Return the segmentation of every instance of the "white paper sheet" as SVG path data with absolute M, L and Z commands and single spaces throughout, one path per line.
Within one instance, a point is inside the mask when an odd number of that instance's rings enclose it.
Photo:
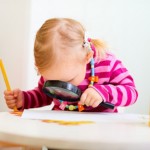
M 134 114 L 118 113 L 100 113 L 84 112 L 80 112 L 64 111 L 60 111 L 42 110 L 35 110 L 31 109 L 33 110 L 24 110 L 23 115 L 22 113 L 22 118 L 27 119 L 31 119 L 48 120 L 55 120 L 72 121 L 86 121 L 103 122 L 120 122 L 139 123 L 144 123 L 148 122 L 149 116 L 147 115 Z

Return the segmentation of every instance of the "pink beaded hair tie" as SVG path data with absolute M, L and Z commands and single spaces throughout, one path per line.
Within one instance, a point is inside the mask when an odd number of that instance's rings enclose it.
M 88 38 L 84 40 L 84 42 L 83 47 L 87 47 L 89 49 L 87 50 L 92 50 L 94 53 L 93 57 L 95 57 L 96 51 L 95 46 L 92 44 L 91 39 L 92 38 Z

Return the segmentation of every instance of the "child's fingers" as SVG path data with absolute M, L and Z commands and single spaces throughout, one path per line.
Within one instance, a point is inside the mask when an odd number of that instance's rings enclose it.
M 9 96 L 5 96 L 3 97 L 7 100 L 11 100 L 14 99 L 14 96 L 12 95 L 7 95 Z
M 4 95 L 13 95 L 13 91 L 11 91 L 5 90 L 4 93 Z
M 16 89 L 12 91 L 9 91 L 5 90 L 4 93 L 4 97 L 7 105 L 10 109 L 14 109 L 13 108 L 18 106 L 21 107 L 22 105 L 21 101 L 19 101 L 21 98 L 21 93 L 20 95 L 21 91 L 22 90 Z
M 10 100 L 6 101 L 7 106 L 12 109 L 16 106 L 16 100 L 14 99 L 12 100 Z
M 8 106 L 9 105 L 15 105 L 16 104 L 16 100 L 14 99 L 12 100 L 10 100 L 6 102 Z
M 84 103 L 86 106 L 90 106 L 90 101 L 93 99 L 89 96 L 87 96 L 84 102 Z
M 85 92 L 81 95 L 79 104 L 84 105 L 85 104 L 86 96 L 87 98 L 87 93 Z
M 80 99 L 80 102 L 79 103 L 83 105 L 89 106 L 93 106 L 91 105 L 93 104 L 95 100 L 86 92 L 84 93 L 83 93 Z
M 15 104 L 10 104 L 8 105 L 7 103 L 7 106 L 11 109 L 12 109 L 17 105 Z
M 100 101 L 95 101 L 92 105 L 93 108 L 97 107 L 100 103 Z
M 93 106 L 93 104 L 94 104 L 96 100 L 95 99 L 91 99 L 89 103 L 89 106 Z
M 13 90 L 14 97 L 17 97 L 20 91 L 19 89 L 14 89 L 16 90 Z

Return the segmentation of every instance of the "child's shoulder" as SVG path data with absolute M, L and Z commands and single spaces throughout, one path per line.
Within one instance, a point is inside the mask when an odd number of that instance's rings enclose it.
M 119 61 L 114 54 L 110 52 L 106 52 L 105 57 L 99 61 L 97 62 L 95 62 L 95 67 L 102 66 L 109 67 L 113 67 L 114 64 Z
M 117 59 L 115 55 L 114 54 L 110 52 L 106 52 L 105 57 L 103 59 L 102 58 L 100 62 L 105 61 L 113 61 Z

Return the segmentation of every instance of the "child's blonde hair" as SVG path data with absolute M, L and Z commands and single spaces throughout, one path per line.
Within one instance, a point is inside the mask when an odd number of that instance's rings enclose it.
M 41 26 L 36 35 L 36 37 L 34 45 L 34 50 L 35 64 L 39 72 L 40 72 L 43 70 L 44 70 L 53 63 L 54 58 L 56 58 L 56 46 L 60 43 L 65 47 L 73 47 L 77 45 L 79 45 L 83 46 L 85 37 L 85 30 L 83 26 L 77 21 L 72 19 L 66 18 L 53 18 L 48 20 Z M 99 60 L 104 57 L 105 51 L 105 45 L 102 41 L 95 39 L 91 39 L 91 43 L 95 46 L 96 50 L 96 58 Z

